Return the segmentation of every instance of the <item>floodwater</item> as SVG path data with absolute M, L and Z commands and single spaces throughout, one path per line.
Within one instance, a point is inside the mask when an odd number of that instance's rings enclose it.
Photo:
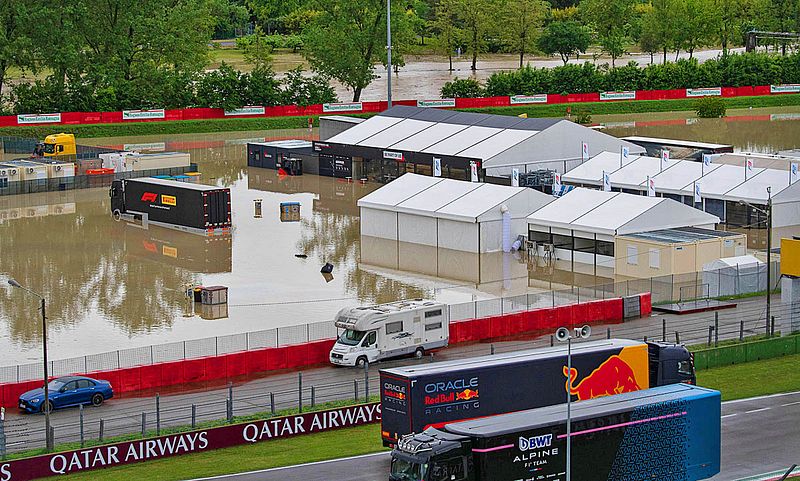
M 63 358 L 112 350 L 328 320 L 343 306 L 415 297 L 432 297 L 454 303 L 572 285 L 591 285 L 610 281 L 595 275 L 566 272 L 543 265 L 530 271 L 524 259 L 513 255 L 491 254 L 480 257 L 450 253 L 437 253 L 423 247 L 404 245 L 386 248 L 378 239 L 361 239 L 357 200 L 379 185 L 351 183 L 311 175 L 281 178 L 273 171 L 246 167 L 245 143 L 286 138 L 314 138 L 317 132 L 294 130 L 91 139 L 82 143 L 122 148 L 189 151 L 202 174 L 202 182 L 232 188 L 234 231 L 228 236 L 210 238 L 153 226 L 148 229 L 113 220 L 109 213 L 109 200 L 106 188 L 0 197 L 0 366 L 39 360 L 41 339 L 37 299 L 5 285 L 6 276 L 46 295 L 50 330 L 49 345 L 51 358 Z M 737 149 L 768 152 L 800 146 L 800 109 L 772 109 L 774 116 L 757 109 L 730 113 L 728 120 L 685 120 L 689 115 L 661 114 L 594 118 L 615 135 L 644 135 L 733 143 Z M 184 297 L 185 287 L 192 284 L 229 286 L 228 306 L 198 307 Z M 300 222 L 280 222 L 278 208 L 283 201 L 301 202 Z M 334 264 L 333 279 L 325 279 L 318 270 L 326 261 Z M 255 218 L 255 199 L 262 199 L 262 218 Z

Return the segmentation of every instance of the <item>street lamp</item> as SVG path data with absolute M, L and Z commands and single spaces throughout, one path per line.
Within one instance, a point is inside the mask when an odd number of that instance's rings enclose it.
M 45 431 L 46 447 L 48 451 L 53 450 L 53 440 L 51 435 L 50 414 L 50 406 L 48 382 L 49 382 L 48 369 L 47 342 L 46 309 L 46 302 L 44 296 L 23 286 L 13 279 L 9 279 L 8 284 L 14 287 L 22 290 L 39 298 L 41 303 L 40 308 L 42 316 L 43 361 L 44 398 L 42 404 L 45 417 Z
M 771 309 L 771 254 L 772 232 L 772 210 L 771 187 L 766 188 L 768 194 L 767 209 L 765 210 L 755 206 L 744 200 L 739 200 L 739 204 L 748 206 L 766 216 L 767 220 L 767 243 L 766 260 L 767 264 L 766 279 L 766 322 L 765 320 L 766 327 L 765 334 L 768 338 L 770 335 Z
M 571 481 L 571 391 L 570 393 L 572 367 L 571 358 L 571 341 L 573 338 L 577 339 L 588 338 L 591 334 L 591 329 L 589 325 L 585 325 L 580 328 L 574 328 L 574 334 L 571 334 L 569 328 L 561 327 L 556 331 L 555 338 L 560 342 L 566 341 L 568 345 L 567 365 L 567 379 L 566 383 L 567 399 L 567 413 L 566 436 L 566 481 Z

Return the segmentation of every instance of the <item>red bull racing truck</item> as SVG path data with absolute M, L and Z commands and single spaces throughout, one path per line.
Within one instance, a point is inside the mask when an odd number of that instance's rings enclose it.
M 572 407 L 569 439 L 571 444 L 570 479 L 576 481 L 631 481 L 656 480 L 692 481 L 710 478 L 720 471 L 721 407 L 720 392 L 685 384 L 677 384 L 580 402 Z M 535 409 L 446 424 L 441 429 L 429 428 L 422 433 L 403 436 L 392 453 L 390 481 L 565 481 L 567 468 L 566 443 L 566 404 L 560 404 Z
M 565 402 L 567 389 L 574 400 L 579 401 L 677 383 L 696 383 L 692 355 L 684 346 L 666 343 L 612 339 L 575 344 L 572 348 L 572 372 L 567 371 L 567 347 L 553 347 L 381 370 L 380 376 L 382 415 L 382 437 L 385 446 L 393 446 L 403 435 L 421 432 L 429 427 L 440 427 L 446 423 L 553 405 Z

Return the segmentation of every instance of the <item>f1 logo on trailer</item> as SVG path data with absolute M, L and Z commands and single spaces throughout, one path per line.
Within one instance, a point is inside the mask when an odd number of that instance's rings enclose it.
M 144 193 L 141 198 L 142 203 L 143 202 L 154 202 L 158 199 L 158 195 L 156 193 L 148 192 L 144 192 Z

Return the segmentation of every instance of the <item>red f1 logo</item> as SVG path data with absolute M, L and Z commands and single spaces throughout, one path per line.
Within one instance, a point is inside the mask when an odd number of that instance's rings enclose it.
M 142 195 L 141 200 L 143 202 L 154 202 L 157 200 L 158 196 L 156 193 L 146 192 Z

